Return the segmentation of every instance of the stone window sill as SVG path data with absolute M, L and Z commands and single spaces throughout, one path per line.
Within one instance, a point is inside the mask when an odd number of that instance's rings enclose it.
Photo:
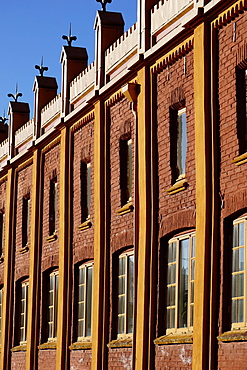
M 26 246 L 20 249 L 19 252 L 21 254 L 22 254 L 26 253 L 29 249 L 29 248 L 26 244 Z
M 89 218 L 88 220 L 87 220 L 80 225 L 78 227 L 80 231 L 85 230 L 91 227 L 92 225 L 91 221 L 90 220 Z
M 38 347 L 39 350 L 54 349 L 58 348 L 57 347 L 57 343 L 56 341 L 52 342 L 51 342 L 47 341 L 49 342 L 43 343 L 40 345 Z
M 245 153 L 241 155 L 236 157 L 236 158 L 233 159 L 232 163 L 234 163 L 239 166 L 240 165 L 247 162 L 247 153 Z
M 167 190 L 168 194 L 172 195 L 173 194 L 177 193 L 181 191 L 186 190 L 187 186 L 188 188 L 188 183 L 186 179 L 187 178 L 181 178 L 183 179 L 179 179 L 168 189 Z
M 79 341 L 74 343 L 70 346 L 69 347 L 70 350 L 79 350 L 92 349 L 92 342 L 91 340 L 87 341 L 86 340 L 84 341 Z
M 247 330 L 233 330 L 231 331 L 225 332 L 218 336 L 217 339 L 218 341 L 223 342 L 228 342 L 243 341 L 247 341 Z
M 120 338 L 114 340 L 107 344 L 107 347 L 110 348 L 131 348 L 132 346 L 132 336 L 128 336 Z
M 27 347 L 26 343 L 22 344 L 21 344 L 12 348 L 11 347 L 11 352 L 14 352 L 27 351 Z
M 168 334 L 155 339 L 154 342 L 154 344 L 158 345 L 162 345 L 181 344 L 192 344 L 193 342 L 193 335 L 192 333 L 190 334 Z
M 52 242 L 56 240 L 57 238 L 57 234 L 55 233 L 51 235 L 47 238 L 47 242 Z
M 130 202 L 126 204 L 118 210 L 117 209 L 117 213 L 120 215 L 123 215 L 127 213 L 132 212 L 134 208 L 133 205 L 133 204 L 134 203 Z

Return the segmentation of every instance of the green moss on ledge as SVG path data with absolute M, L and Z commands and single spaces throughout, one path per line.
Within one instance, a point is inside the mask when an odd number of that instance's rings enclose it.
M 127 348 L 127 347 L 131 348 L 132 346 L 132 336 L 130 337 L 121 338 L 111 341 L 111 342 L 107 344 L 108 348 Z
M 92 349 L 92 343 L 91 341 L 85 342 L 87 341 L 83 342 L 83 341 L 81 342 L 76 342 L 74 343 L 70 346 L 69 347 L 70 350 L 79 350 Z
M 193 334 L 168 334 L 163 336 L 162 336 L 154 340 L 154 344 L 159 345 L 181 344 L 192 344 L 193 342 Z
M 15 352 L 26 351 L 27 349 L 27 345 L 25 344 L 20 345 L 16 346 L 11 349 L 11 352 Z
M 45 343 L 44 343 L 38 346 L 39 351 L 40 350 L 55 349 L 57 348 L 57 343 L 55 342 L 47 342 Z
M 218 341 L 224 342 L 241 341 L 247 341 L 247 331 L 236 330 L 234 331 L 230 331 L 223 333 L 217 337 Z

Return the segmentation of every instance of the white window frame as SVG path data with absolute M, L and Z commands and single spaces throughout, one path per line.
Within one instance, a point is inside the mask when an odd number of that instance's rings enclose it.
M 20 333 L 20 344 L 25 344 L 27 341 L 27 331 L 28 311 L 28 295 L 29 285 L 29 281 L 25 281 L 20 284 L 21 293 L 20 291 L 20 325 L 19 329 Z M 23 318 L 23 327 L 21 324 L 22 316 Z M 24 290 L 24 296 L 23 293 L 23 288 Z
M 90 341 L 92 336 L 93 335 L 86 335 L 87 326 L 88 320 L 88 288 L 89 290 L 88 281 L 88 270 L 92 268 L 92 285 L 91 290 L 92 288 L 91 297 L 91 325 L 90 323 L 91 331 L 92 334 L 92 322 L 93 314 L 92 316 L 93 300 L 93 272 L 94 264 L 93 262 L 89 262 L 87 263 L 81 264 L 79 267 L 79 272 L 80 274 L 80 270 L 84 270 L 85 274 L 84 279 L 84 284 L 80 284 L 80 277 L 78 276 L 78 311 L 77 321 L 78 327 L 77 340 L 80 341 Z M 79 306 L 80 304 L 84 304 L 84 310 L 83 314 L 84 318 L 80 319 L 79 318 Z M 84 285 L 84 289 L 83 300 L 79 301 L 80 293 L 80 287 Z M 83 323 L 83 328 L 82 333 L 84 335 L 79 335 L 79 322 L 82 321 Z
M 176 247 L 176 251 L 175 260 L 169 261 L 169 255 L 167 261 L 167 276 L 166 297 L 167 301 L 166 308 L 166 334 L 175 333 L 181 333 L 193 332 L 193 325 L 194 303 L 194 299 L 192 300 L 193 295 L 192 293 L 194 286 L 195 277 L 196 239 L 194 239 L 195 243 L 194 247 L 194 255 L 193 252 L 193 240 L 196 236 L 195 231 L 186 233 L 182 233 L 172 238 L 168 242 L 168 252 L 169 250 L 169 244 L 175 243 Z M 181 270 L 180 261 L 181 253 L 180 242 L 189 238 L 189 252 L 188 259 L 189 263 L 188 270 L 188 282 L 187 313 L 187 327 L 179 327 L 179 309 L 182 307 L 179 307 L 179 300 L 180 276 Z M 174 304 L 169 305 L 168 298 L 168 289 L 173 287 L 175 291 L 174 298 Z M 168 327 L 168 312 L 172 312 L 170 311 L 175 310 L 174 321 L 174 327 Z M 168 267 L 173 265 L 175 265 L 175 273 L 174 278 L 176 279 L 169 283 L 169 269 L 172 273 L 172 267 L 171 269 Z
M 120 338 L 133 335 L 133 323 L 132 326 L 132 331 L 130 332 L 128 331 L 129 319 L 129 314 L 128 309 L 130 298 L 129 294 L 130 294 L 128 287 L 129 281 L 129 257 L 132 255 L 134 260 L 134 257 L 134 250 L 130 250 L 132 251 L 127 251 L 119 255 L 118 259 L 118 263 L 121 258 L 125 258 L 125 269 L 124 274 L 120 274 L 118 270 L 118 287 L 119 285 L 119 279 L 125 277 L 124 290 L 122 294 L 119 294 L 119 287 L 118 290 L 118 306 L 120 297 L 125 297 L 124 312 L 120 314 L 118 310 L 118 333 L 117 337 Z M 119 317 L 124 317 L 124 331 L 123 333 L 119 333 Z M 132 319 L 133 321 L 134 315 L 134 283 L 135 285 L 134 276 L 134 268 L 135 268 L 133 259 L 133 292 L 132 298 L 133 304 Z
M 49 281 L 48 302 L 48 341 L 55 341 L 57 337 L 57 324 L 58 304 L 58 293 L 59 275 L 59 271 L 58 270 L 51 272 L 49 275 Z M 52 290 L 51 287 L 51 279 L 54 279 L 54 287 Z M 52 302 L 50 302 L 50 298 L 52 292 L 53 299 L 52 297 Z M 52 317 L 50 317 L 50 313 L 52 309 Z M 50 333 L 50 326 L 51 328 L 51 336 Z M 57 291 L 56 289 L 57 286 Z

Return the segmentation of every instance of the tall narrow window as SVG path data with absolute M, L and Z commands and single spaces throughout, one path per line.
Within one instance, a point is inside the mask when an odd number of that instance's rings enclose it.
M 3 288 L 1 288 L 0 291 L 0 343 L 1 345 L 2 330 L 2 310 L 3 294 Z
M 22 213 L 22 246 L 25 247 L 29 242 L 29 236 L 30 218 L 30 195 L 28 195 L 23 198 Z
M 132 201 L 132 142 L 131 138 L 127 139 L 123 138 L 125 139 L 120 139 L 120 178 L 121 200 L 121 206 L 123 206 L 127 203 Z
M 50 341 L 54 340 L 57 336 L 57 320 L 58 300 L 58 292 L 59 272 L 57 271 L 53 272 L 49 275 L 49 296 L 48 317 L 48 340 Z
M 168 257 L 167 280 L 167 332 L 173 332 L 185 328 L 189 329 L 193 327 L 194 313 L 194 289 L 195 267 L 195 233 L 189 233 L 172 238 L 168 244 Z
M 118 337 L 128 334 L 133 333 L 133 320 L 134 298 L 134 256 L 133 251 L 124 253 L 119 256 L 118 267 Z
M 3 254 L 4 243 L 5 233 L 5 214 L 4 212 L 0 212 L 0 258 Z
M 28 309 L 28 292 L 29 282 L 25 282 L 21 283 L 21 291 L 20 314 L 20 343 L 22 343 L 26 342 L 27 331 L 27 327 Z
M 93 273 L 93 263 L 89 263 L 79 266 L 79 273 L 78 296 L 78 340 L 82 340 L 85 337 L 91 337 L 92 325 L 92 295 Z
M 236 71 L 236 89 L 237 111 L 237 132 L 239 144 L 239 154 L 244 154 L 247 150 L 247 69 L 243 68 L 237 68 Z
M 90 219 L 90 213 L 91 193 L 91 163 L 87 163 L 82 161 L 81 164 L 81 221 L 82 223 L 89 219 Z
M 186 117 L 186 107 L 178 110 L 171 108 L 170 111 L 170 127 L 171 141 L 170 145 L 171 149 L 171 156 L 172 178 L 172 183 L 179 179 L 185 177 L 186 167 L 187 138 Z
M 53 235 L 54 234 L 56 230 L 57 212 L 57 178 L 55 178 L 50 181 L 50 192 L 49 211 L 49 231 L 50 235 Z

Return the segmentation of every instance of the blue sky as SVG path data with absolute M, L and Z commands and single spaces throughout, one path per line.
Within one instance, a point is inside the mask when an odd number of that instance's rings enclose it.
M 0 0 L 0 11 L 1 15 L 0 28 L 0 48 L 1 52 L 0 63 L 0 117 L 8 108 L 9 99 L 7 93 L 15 93 L 15 87 L 18 82 L 18 89 L 24 96 L 18 100 L 29 103 L 31 111 L 30 118 L 33 118 L 33 102 L 34 98 L 32 89 L 35 76 L 38 72 L 33 66 L 40 63 L 42 55 L 44 59 L 44 65 L 50 69 L 44 74 L 48 76 L 56 77 L 59 87 L 58 92 L 60 92 L 61 68 L 60 61 L 61 47 L 66 43 L 62 39 L 63 34 L 68 34 L 70 21 L 72 25 L 72 35 L 77 36 L 77 41 L 72 44 L 75 46 L 86 47 L 89 57 L 89 64 L 94 60 L 94 23 L 96 12 L 101 9 L 101 4 L 95 0 L 44 0 L 40 1 L 34 0 Z M 129 29 L 136 21 L 137 17 L 137 0 L 112 0 L 112 4 L 107 4 L 107 10 L 115 12 L 121 12 L 125 21 L 125 30 Z

